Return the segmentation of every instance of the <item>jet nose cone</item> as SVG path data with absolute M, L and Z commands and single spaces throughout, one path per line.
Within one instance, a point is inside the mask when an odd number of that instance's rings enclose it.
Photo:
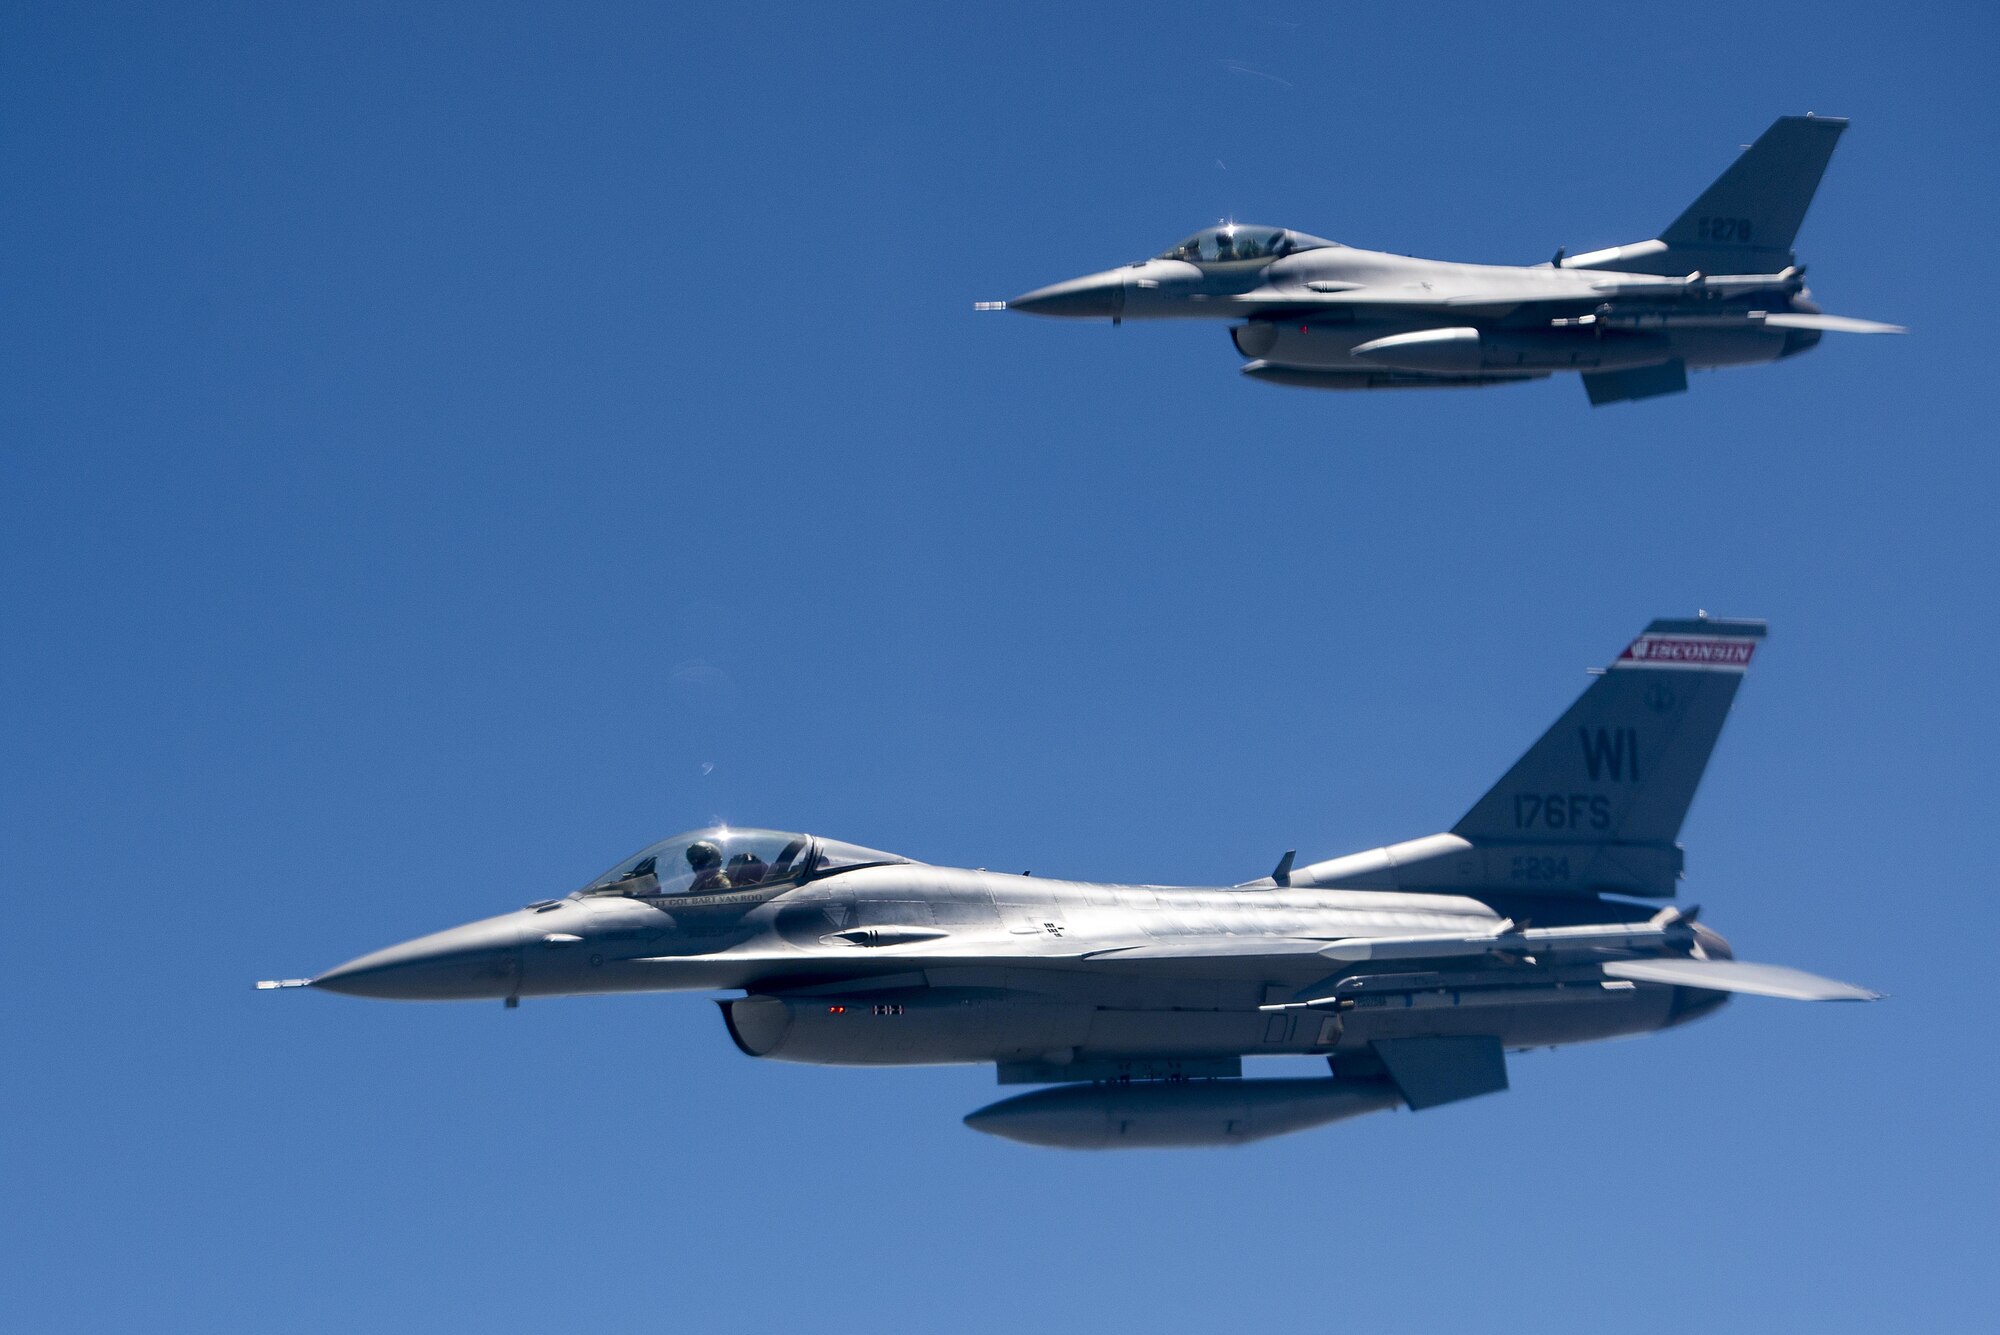
M 516 995 L 519 986 L 522 927 L 510 916 L 446 930 L 361 956 L 311 980 L 311 986 L 350 995 L 402 1000 L 492 999 Z
M 1006 308 L 1037 315 L 1078 318 L 1117 318 L 1122 314 L 1124 303 L 1124 288 L 1122 276 L 1116 273 L 1087 276 L 1042 287 L 1009 301 Z

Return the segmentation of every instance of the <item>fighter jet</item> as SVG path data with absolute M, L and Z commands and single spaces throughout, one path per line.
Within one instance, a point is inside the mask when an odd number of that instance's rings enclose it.
M 1704 617 L 1653 621 L 1450 831 L 1303 866 L 1287 850 L 1269 874 L 1227 887 L 1098 884 L 942 866 L 825 837 L 732 827 L 702 828 L 645 848 L 565 896 L 367 954 L 317 977 L 258 983 L 382 998 L 518 1000 L 587 993 L 725 990 L 720 1017 L 736 1046 L 751 1057 L 835 1065 L 994 1064 L 1000 1084 L 1044 1086 L 969 1114 L 971 1128 L 1030 1144 L 1082 1148 L 1239 1144 L 1392 1107 L 1427 1109 L 1507 1088 L 1508 1052 L 1649 1033 L 1708 1015 L 1736 993 L 1803 1000 L 1871 1000 L 1876 993 L 1778 965 L 1743 962 L 1693 908 L 1672 907 L 1684 865 L 1676 835 L 1765 625 Z M 1323 1057 L 1327 1076 L 1242 1079 L 1245 1057 Z
M 1899 326 L 1824 314 L 1809 296 L 1792 242 L 1847 120 L 1809 115 L 1780 118 L 1657 238 L 1522 267 L 1444 262 L 1364 250 L 1289 229 L 1230 223 L 1202 230 L 1153 259 L 1047 286 L 1005 302 L 977 302 L 979 309 L 1096 319 L 1226 318 L 1246 376 L 1278 384 L 1344 390 L 1486 386 L 1579 371 L 1593 406 L 1685 391 L 1687 370 L 1768 363 L 1807 351 L 1827 332 L 1902 333 Z

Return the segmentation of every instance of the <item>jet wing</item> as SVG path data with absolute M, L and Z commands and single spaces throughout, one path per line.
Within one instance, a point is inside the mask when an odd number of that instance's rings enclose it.
M 988 941 L 972 941 L 956 948 L 936 939 L 896 937 L 892 931 L 884 940 L 862 939 L 864 933 L 842 934 L 856 949 L 797 954 L 723 953 L 701 958 L 723 970 L 738 970 L 751 977 L 760 972 L 845 975 L 864 982 L 887 974 L 990 963 L 1011 968 L 1071 968 L 1082 962 L 1106 963 L 1201 960 L 1303 959 L 1319 956 L 1334 945 L 1334 939 L 1209 935 L 1108 944 L 1034 939 L 1032 948 L 1015 951 Z M 687 967 L 690 956 L 642 956 L 623 961 L 624 965 Z
M 1177 940 L 1109 947 L 1087 951 L 1081 958 L 1117 962 L 1163 959 L 1248 958 L 1318 956 L 1332 943 L 1329 939 L 1286 938 L 1230 936 L 1197 936 Z
M 1698 274 L 1680 278 L 1545 269 L 1468 269 L 1454 272 L 1443 268 L 1426 280 L 1378 284 L 1314 280 L 1299 286 L 1265 286 L 1231 298 L 1228 304 L 1258 310 L 1322 310 L 1377 307 L 1407 310 L 1412 307 L 1459 311 L 1510 310 L 1524 305 L 1593 306 L 1622 299 L 1674 299 L 1696 292 L 1712 297 L 1786 286 L 1791 275 L 1704 277 Z
M 1907 329 L 1890 323 L 1813 312 L 1734 310 L 1712 313 L 1675 304 L 1687 297 L 1728 297 L 1784 286 L 1788 275 L 1663 278 L 1622 274 L 1579 285 L 1526 278 L 1489 280 L 1466 284 L 1448 282 L 1380 286 L 1328 283 L 1296 288 L 1260 287 L 1228 301 L 1249 317 L 1303 316 L 1338 310 L 1406 313 L 1420 309 L 1469 315 L 1503 316 L 1528 306 L 1545 308 L 1552 323 L 1636 328 L 1701 327 L 1772 327 L 1861 334 L 1901 334 Z M 1557 318 L 1581 309 L 1586 313 L 1571 319 Z
M 1646 982 L 1672 984 L 1721 991 L 1809 1001 L 1853 1000 L 1868 1001 L 1880 999 L 1881 994 L 1853 985 L 1784 966 L 1733 960 L 1673 959 L 1622 960 L 1603 965 L 1603 972 L 1610 977 Z
M 1604 301 L 1607 294 L 1586 289 L 1567 289 L 1525 280 L 1517 284 L 1497 284 L 1469 290 L 1446 285 L 1364 286 L 1328 291 L 1291 288 L 1263 288 L 1240 294 L 1225 303 L 1247 315 L 1306 314 L 1322 311 L 1382 308 L 1405 311 L 1415 308 L 1471 312 L 1487 310 L 1500 314 L 1527 304 L 1587 307 Z

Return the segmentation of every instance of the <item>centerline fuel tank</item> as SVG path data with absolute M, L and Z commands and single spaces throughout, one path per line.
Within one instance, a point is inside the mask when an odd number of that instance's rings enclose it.
M 1078 1149 L 1157 1148 L 1243 1144 L 1401 1105 L 1403 1099 L 1388 1080 L 1354 1081 L 1322 1077 L 1078 1084 L 1034 1091 L 991 1104 L 968 1115 L 964 1123 L 974 1130 L 1031 1145 Z

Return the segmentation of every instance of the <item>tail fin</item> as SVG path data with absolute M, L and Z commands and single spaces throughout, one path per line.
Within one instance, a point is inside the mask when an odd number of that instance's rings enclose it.
M 1624 880 L 1623 893 L 1671 897 L 1681 861 L 1676 839 L 1731 704 L 1765 628 L 1764 622 L 1704 619 L 1653 621 L 1450 832 L 1476 845 L 1559 845 L 1567 849 L 1588 848 L 1617 864 L 1630 876 L 1602 875 L 1604 881 Z
M 1793 264 L 1792 244 L 1839 138 L 1848 123 L 1845 119 L 1807 115 L 1780 117 L 1655 240 L 1574 258 L 1571 267 L 1595 267 L 1666 275 L 1775 273 Z
M 1651 898 L 1673 898 L 1683 863 L 1676 838 L 1739 685 L 1766 630 L 1763 622 L 1702 618 L 1653 621 L 1451 831 L 1288 870 L 1284 885 L 1454 894 L 1551 896 L 1617 894 Z M 1245 889 L 1280 885 L 1276 876 L 1245 884 Z
M 1847 120 L 1794 115 L 1776 120 L 1660 237 L 1674 251 L 1717 252 L 1729 262 L 1696 265 L 1705 272 L 1772 273 L 1790 264 L 1793 241 Z

